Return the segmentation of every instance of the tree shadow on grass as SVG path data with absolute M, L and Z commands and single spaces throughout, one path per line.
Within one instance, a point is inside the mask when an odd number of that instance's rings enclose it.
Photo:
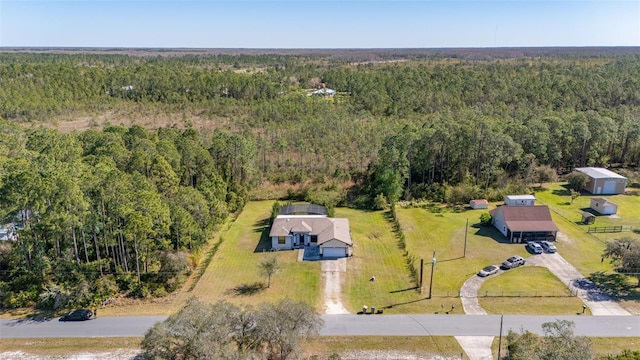
M 613 298 L 628 300 L 640 300 L 640 289 L 629 282 L 629 277 L 619 273 L 612 273 L 596 272 L 590 274 L 587 278 L 591 283 L 603 293 Z
M 33 312 L 23 317 L 11 321 L 8 325 L 11 326 L 19 325 L 23 324 L 40 323 L 51 321 L 55 318 L 62 316 L 50 310 L 41 310 L 35 309 Z M 66 314 L 65 311 L 62 315 Z M 12 313 L 10 310 L 8 313 Z
M 556 189 L 552 190 L 552 194 L 559 196 L 570 196 L 571 194 L 570 188 L 571 190 L 571 188 L 569 184 L 563 184 L 560 189 Z
M 254 225 L 254 232 L 260 233 L 260 238 L 253 253 L 258 253 L 263 252 L 270 251 L 272 247 L 271 240 L 269 236 L 271 225 L 270 220 L 267 218 L 257 221 Z
M 419 288 L 418 286 L 413 286 L 415 287 L 411 287 L 403 289 L 390 291 L 389 293 L 396 293 L 408 291 L 420 289 Z
M 266 285 L 262 282 L 256 282 L 249 284 L 242 284 L 234 288 L 227 290 L 228 294 L 236 296 L 251 296 L 257 294 L 262 291 L 266 289 Z
M 429 300 L 429 297 L 425 297 L 423 298 L 422 298 L 410 301 L 400 303 L 396 303 L 381 307 L 379 308 L 382 309 L 388 309 L 396 307 L 403 305 L 410 304 L 427 300 Z

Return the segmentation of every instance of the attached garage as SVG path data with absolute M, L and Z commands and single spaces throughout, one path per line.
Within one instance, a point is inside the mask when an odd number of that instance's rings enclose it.
M 324 258 L 336 257 L 337 258 L 342 257 L 346 257 L 347 255 L 347 248 L 341 247 L 321 247 L 320 250 L 320 255 Z

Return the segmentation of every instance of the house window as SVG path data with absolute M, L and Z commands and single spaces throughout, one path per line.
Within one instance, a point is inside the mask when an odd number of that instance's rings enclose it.
M 284 236 L 279 236 L 278 239 L 278 244 L 281 245 L 287 244 L 286 243 L 286 237 Z
M 311 237 L 310 241 L 313 243 L 317 243 L 318 239 L 317 240 L 318 236 L 316 235 L 312 235 L 309 237 Z

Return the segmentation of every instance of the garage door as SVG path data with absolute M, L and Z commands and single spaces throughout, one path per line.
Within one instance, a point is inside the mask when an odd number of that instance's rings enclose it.
M 345 248 L 336 248 L 326 247 L 328 248 L 323 248 L 323 257 L 345 257 Z
M 616 181 L 605 181 L 602 194 L 614 194 L 616 191 Z

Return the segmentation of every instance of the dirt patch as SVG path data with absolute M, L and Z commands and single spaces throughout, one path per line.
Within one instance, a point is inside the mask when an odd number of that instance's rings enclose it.
M 0 353 L 0 359 L 27 360 L 135 360 L 142 359 L 141 351 L 137 350 L 118 350 L 113 352 L 95 353 L 82 353 L 67 355 L 39 355 L 31 354 L 19 351 L 11 352 L 6 352 Z
M 559 241 L 568 244 L 573 244 L 574 242 L 573 240 L 563 233 L 562 232 L 558 232 L 556 241 Z

